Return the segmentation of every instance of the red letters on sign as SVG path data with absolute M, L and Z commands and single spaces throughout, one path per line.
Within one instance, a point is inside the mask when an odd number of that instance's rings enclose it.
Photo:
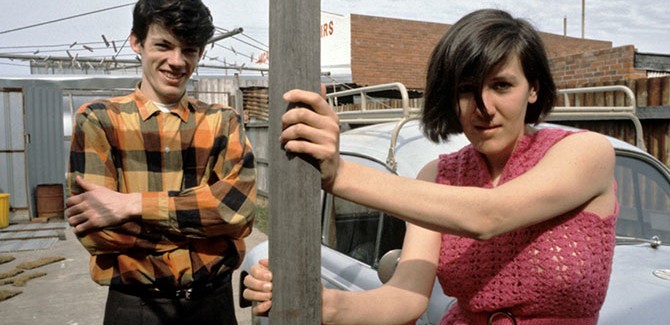
M 325 23 L 321 26 L 321 30 L 320 34 L 321 38 L 329 36 L 333 34 L 334 30 L 334 23 L 333 21 L 329 21 L 331 22 Z

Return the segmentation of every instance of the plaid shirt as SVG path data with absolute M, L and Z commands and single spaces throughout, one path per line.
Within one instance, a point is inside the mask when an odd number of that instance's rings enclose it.
M 173 288 L 187 287 L 194 282 L 209 281 L 218 274 L 232 270 L 238 266 L 244 255 L 244 237 L 250 233 L 254 216 L 256 193 L 254 156 L 239 116 L 234 110 L 217 105 L 210 105 L 184 96 L 169 113 L 164 113 L 138 89 L 130 95 L 84 104 L 77 112 L 71 147 L 68 181 L 69 196 L 83 192 L 75 181 L 77 174 L 89 181 L 123 193 L 142 192 L 142 210 L 141 221 L 129 222 L 117 227 L 100 230 L 78 238 L 91 255 L 90 268 L 93 280 L 102 285 L 142 285 Z

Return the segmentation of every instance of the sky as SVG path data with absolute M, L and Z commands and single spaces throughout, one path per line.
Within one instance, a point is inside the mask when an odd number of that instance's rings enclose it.
M 126 42 L 131 26 L 133 0 L 0 0 L 0 54 L 33 56 L 38 60 L 54 57 L 86 57 L 99 59 L 106 58 L 134 59 L 135 55 Z M 349 0 L 321 0 L 321 11 L 343 15 L 358 14 L 451 24 L 473 10 L 484 8 L 496 8 L 508 11 L 514 16 L 527 19 L 540 31 L 563 35 L 564 21 L 568 37 L 582 37 L 582 0 L 488 0 L 381 0 L 371 1 Z M 613 46 L 633 45 L 642 53 L 670 54 L 670 7 L 665 0 L 583 0 L 585 16 L 584 30 L 585 38 L 612 42 Z M 269 15 L 268 0 L 202 0 L 211 10 L 217 30 L 221 32 L 243 28 L 243 33 L 225 39 L 208 48 L 201 63 L 216 66 L 267 68 L 267 63 L 258 63 L 260 55 L 268 49 L 268 21 Z M 0 77 L 29 75 L 29 61 L 0 59 Z M 236 71 L 216 69 L 199 69 L 206 73 L 228 74 Z

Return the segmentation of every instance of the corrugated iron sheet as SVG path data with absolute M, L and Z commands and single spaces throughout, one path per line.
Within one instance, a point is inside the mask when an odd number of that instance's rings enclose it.
M 24 112 L 23 97 L 23 92 L 19 89 L 2 89 L 0 96 L 0 124 L 2 128 L 0 131 L 0 192 L 6 193 L 10 193 L 10 207 L 28 209 L 28 194 L 26 187 L 24 132 L 24 123 L 23 116 Z
M 24 88 L 26 133 L 30 137 L 26 144 L 27 170 L 31 215 L 35 216 L 36 209 L 35 200 L 35 188 L 41 184 L 64 184 L 66 171 L 65 160 L 63 118 L 63 94 L 61 89 L 37 86 L 28 86 Z

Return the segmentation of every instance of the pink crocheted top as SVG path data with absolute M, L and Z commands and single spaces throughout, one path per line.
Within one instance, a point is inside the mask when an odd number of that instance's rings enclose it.
M 618 207 L 616 203 L 612 214 L 603 219 L 592 213 L 577 210 L 559 216 L 539 224 L 523 228 L 483 241 L 443 234 L 437 275 L 445 294 L 458 299 L 442 319 L 440 324 L 487 324 L 488 317 L 498 311 L 511 312 L 519 324 L 596 324 L 599 312 L 606 294 L 611 268 L 615 236 L 615 224 Z M 469 145 L 456 153 L 440 156 L 436 183 L 491 188 L 492 182 L 484 161 L 479 153 Z M 501 185 L 534 167 L 549 148 L 572 132 L 558 129 L 542 129 L 521 139 L 510 158 L 499 180 Z M 497 313 L 492 324 L 511 324 L 508 318 Z

